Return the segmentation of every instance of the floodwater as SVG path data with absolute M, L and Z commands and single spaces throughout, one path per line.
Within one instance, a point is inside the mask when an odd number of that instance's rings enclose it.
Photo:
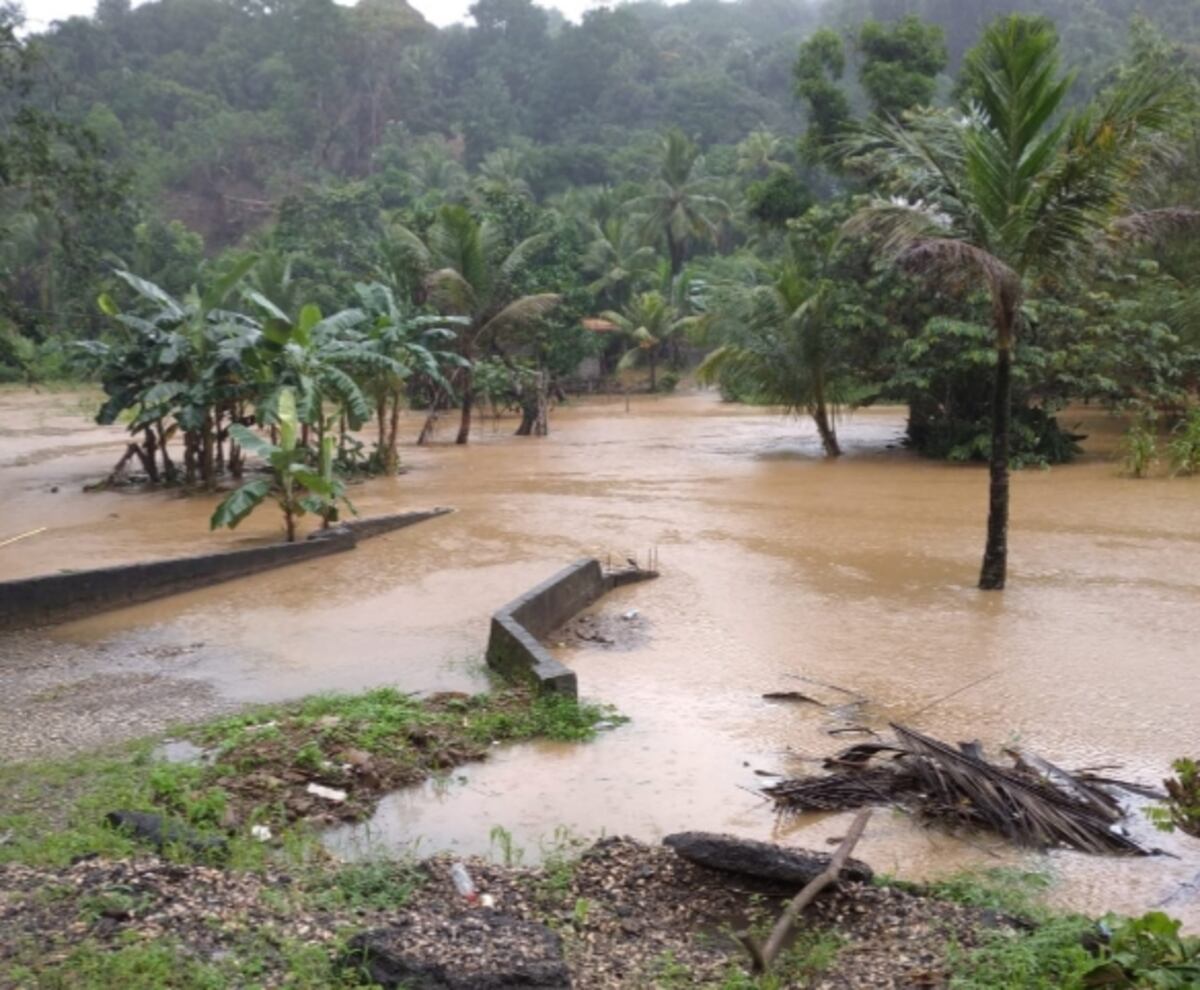
M 1200 479 L 1122 479 L 1108 455 L 1119 425 L 1094 411 L 1067 418 L 1093 435 L 1081 463 L 1014 476 L 1009 590 L 985 595 L 974 588 L 983 538 L 986 482 L 982 469 L 921 461 L 899 447 L 903 410 L 864 410 L 840 424 L 847 456 L 826 463 L 809 422 L 721 404 L 711 393 L 656 399 L 587 401 L 556 412 L 549 439 L 513 438 L 511 423 L 484 421 L 471 447 L 406 448 L 407 475 L 357 486 L 351 495 L 363 514 L 449 504 L 456 513 L 364 544 L 354 552 L 61 626 L 44 634 L 50 641 L 156 653 L 163 673 L 210 680 L 227 697 L 249 701 L 390 683 L 412 690 L 477 689 L 488 616 L 497 607 L 578 556 L 659 558 L 661 579 L 619 590 L 597 608 L 639 611 L 649 636 L 627 651 L 579 645 L 556 651 L 577 672 L 584 696 L 613 703 L 632 720 L 585 746 L 528 745 L 505 748 L 448 781 L 392 796 L 369 825 L 330 838 L 344 854 L 386 847 L 488 851 L 493 826 L 506 828 L 529 861 L 562 825 L 583 836 L 624 833 L 650 840 L 683 828 L 726 831 L 820 847 L 847 827 L 845 815 L 809 815 L 781 823 L 754 792 L 763 772 L 799 772 L 856 736 L 829 736 L 827 729 L 899 719 L 947 740 L 980 738 L 991 748 L 1017 742 L 1066 767 L 1121 764 L 1121 775 L 1154 784 L 1174 757 L 1200 752 Z M 6 510 L 0 539 L 45 526 L 47 531 L 0 549 L 0 571 L 14 576 L 277 538 L 277 523 L 267 514 L 233 534 L 207 534 L 211 499 L 114 491 L 83 495 L 81 483 L 102 476 L 121 451 L 121 431 L 90 428 L 80 419 L 79 396 L 0 392 L 0 455 Z M 1200 930 L 1200 840 L 1142 833 L 1180 858 L 1123 859 L 1017 853 L 984 839 L 958 840 L 880 810 L 857 853 L 882 871 L 923 879 L 970 866 L 1024 865 L 1054 874 L 1053 899 L 1089 911 L 1139 911 L 1161 904 Z M 799 690 L 842 708 L 764 701 L 763 692 Z

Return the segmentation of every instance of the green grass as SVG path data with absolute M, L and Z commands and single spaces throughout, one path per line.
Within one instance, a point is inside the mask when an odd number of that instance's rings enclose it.
M 211 764 L 170 763 L 155 756 L 156 740 L 144 740 L 101 753 L 44 762 L 0 766 L 0 861 L 62 867 L 83 854 L 122 858 L 135 852 L 135 841 L 105 825 L 105 814 L 116 809 L 163 813 L 205 835 L 225 835 L 228 815 L 236 804 L 241 823 L 269 820 L 277 838 L 276 849 L 302 860 L 310 855 L 316 839 L 303 822 L 288 823 L 279 813 L 274 796 L 250 788 L 234 791 L 241 777 L 252 770 L 312 769 L 337 760 L 349 748 L 361 749 L 400 768 L 407 783 L 443 771 L 455 762 L 482 754 L 492 742 L 543 738 L 578 741 L 592 737 L 598 720 L 620 720 L 610 709 L 557 697 L 531 697 L 521 692 L 499 692 L 427 703 L 388 687 L 355 695 L 320 695 L 292 704 L 258 708 L 178 732 L 208 747 L 215 757 Z M 228 865 L 259 869 L 268 859 L 268 848 L 239 828 L 228 839 Z M 169 849 L 168 857 L 189 861 L 212 856 L 187 849 Z
M 699 984 L 690 969 L 670 952 L 666 952 L 657 958 L 651 968 L 649 985 L 657 990 L 698 990 L 701 986 L 708 990 L 791 990 L 808 986 L 835 962 L 843 943 L 837 933 L 805 931 L 800 933 L 790 947 L 778 957 L 769 973 L 755 976 L 749 973 L 747 961 L 730 962 L 721 977 Z
M 239 942 L 235 950 L 217 960 L 197 959 L 175 940 L 163 939 L 148 943 L 135 943 L 113 949 L 88 938 L 71 948 L 63 958 L 35 965 L 19 963 L 10 967 L 4 976 L 15 986 L 35 986 L 41 990 L 223 990 L 233 986 L 259 986 L 272 970 L 285 972 L 288 990 L 319 990 L 368 987 L 370 983 L 350 968 L 338 969 L 327 947 L 287 939 L 275 940 L 267 933 L 258 933 Z
M 1054 913 L 1041 900 L 1053 881 L 1046 874 L 1009 868 L 1000 868 L 959 874 L 927 886 L 930 895 L 977 908 L 996 910 L 1029 923 L 1029 930 L 998 929 L 984 936 L 983 944 L 970 950 L 954 944 L 948 947 L 947 954 L 953 990 L 1055 990 L 1082 987 L 1084 975 L 1097 962 L 1084 946 L 1082 938 L 1095 924 L 1082 916 Z

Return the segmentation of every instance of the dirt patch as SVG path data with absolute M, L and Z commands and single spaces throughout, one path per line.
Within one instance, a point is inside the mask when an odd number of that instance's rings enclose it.
M 9 971 L 19 962 L 44 972 L 62 964 L 82 942 L 106 951 L 172 937 L 189 958 L 216 964 L 239 957 L 250 934 L 264 935 L 277 947 L 287 940 L 318 948 L 333 966 L 346 963 L 343 936 L 352 931 L 407 931 L 404 953 L 432 967 L 453 966 L 461 948 L 445 933 L 461 930 L 474 911 L 454 889 L 448 858 L 438 857 L 396 874 L 387 890 L 416 889 L 403 907 L 328 902 L 339 880 L 332 865 L 322 874 L 291 876 L 272 870 L 252 874 L 173 864 L 153 857 L 126 862 L 85 861 L 59 870 L 0 866 L 0 960 Z M 795 893 L 755 885 L 682 861 L 669 850 L 614 837 L 597 843 L 572 864 L 553 864 L 536 869 L 513 869 L 474 859 L 466 864 L 477 886 L 506 918 L 554 929 L 575 986 L 579 990 L 637 987 L 702 987 L 743 966 L 742 954 L 728 933 L 730 923 L 777 910 L 776 894 Z M 843 947 L 823 973 L 808 973 L 809 985 L 829 990 L 945 986 L 947 944 L 973 946 L 981 934 L 1007 923 L 993 913 L 936 900 L 894 888 L 847 885 L 819 901 L 804 918 L 807 932 L 835 932 Z M 279 986 L 288 976 L 287 952 L 256 949 L 263 986 Z
M 83 648 L 43 638 L 36 634 L 15 634 L 0 638 L 0 677 L 5 685 L 5 718 L 0 721 L 0 763 L 56 758 L 159 733 L 179 723 L 200 721 L 231 710 L 235 703 L 221 697 L 208 682 L 162 673 L 163 657 L 125 653 L 117 655 L 102 647 Z

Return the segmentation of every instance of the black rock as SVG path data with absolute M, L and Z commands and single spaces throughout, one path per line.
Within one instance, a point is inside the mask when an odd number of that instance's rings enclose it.
M 824 871 L 831 861 L 831 854 L 783 847 L 774 844 L 715 833 L 697 832 L 681 832 L 663 838 L 663 844 L 673 849 L 680 857 L 702 866 L 777 882 L 802 886 Z M 871 866 L 851 857 L 846 862 L 841 875 L 844 879 L 860 882 L 870 881 L 874 875 Z
M 428 931 L 430 919 L 422 919 L 419 939 L 408 921 L 402 920 L 395 926 L 360 933 L 351 939 L 341 964 L 359 971 L 386 990 L 402 987 L 406 990 L 570 990 L 572 984 L 558 935 L 544 925 L 525 921 L 488 909 L 478 909 L 435 921 L 435 931 Z
M 125 832 L 138 840 L 152 845 L 161 851 L 167 844 L 184 846 L 197 853 L 220 854 L 227 852 L 228 844 L 224 837 L 203 835 L 185 825 L 171 821 L 158 814 L 124 810 L 107 813 L 106 821 L 111 827 Z

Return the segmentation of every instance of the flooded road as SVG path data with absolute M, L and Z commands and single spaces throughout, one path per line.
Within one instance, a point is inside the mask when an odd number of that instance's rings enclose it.
M 1124 480 L 1105 456 L 1118 426 L 1088 413 L 1089 456 L 1069 467 L 1014 476 L 1009 591 L 984 596 L 974 588 L 984 533 L 986 482 L 982 469 L 920 461 L 898 447 L 904 412 L 885 408 L 858 413 L 841 424 L 847 457 L 827 464 L 808 422 L 720 404 L 712 394 L 673 398 L 584 402 L 556 413 L 547 440 L 511 438 L 512 423 L 483 423 L 472 447 L 404 448 L 408 474 L 355 487 L 351 494 L 362 515 L 448 504 L 456 513 L 367 543 L 347 554 L 64 625 L 41 635 L 53 646 L 140 657 L 159 674 L 202 679 L 233 701 L 269 700 L 390 683 L 412 690 L 474 689 L 492 610 L 577 557 L 660 556 L 661 579 L 615 592 L 598 608 L 641 611 L 650 636 L 630 651 L 573 645 L 556 652 L 577 671 L 583 695 L 613 703 L 632 720 L 587 746 L 532 745 L 506 749 L 447 783 L 388 799 L 370 827 L 333 838 L 340 849 L 408 845 L 486 852 L 493 825 L 508 829 L 529 860 L 560 825 L 584 835 L 627 833 L 651 840 L 681 827 L 775 836 L 818 848 L 845 829 L 846 816 L 812 815 L 781 824 L 752 790 L 764 780 L 754 770 L 796 772 L 854 738 L 826 734 L 839 724 L 820 707 L 763 701 L 763 692 L 800 690 L 833 703 L 847 700 L 834 684 L 868 699 L 853 718 L 877 725 L 893 718 L 948 740 L 979 738 L 992 748 L 1015 740 L 1067 767 L 1121 763 L 1123 775 L 1156 782 L 1174 757 L 1200 751 L 1200 480 Z M 121 453 L 121 432 L 86 428 L 75 397 L 0 393 L 0 471 L 8 507 L 0 539 L 45 526 L 46 532 L 0 549 L 4 577 L 176 554 L 277 538 L 278 522 L 267 513 L 234 533 L 206 533 L 213 500 L 126 492 L 80 493 L 81 482 L 101 477 Z M 1153 838 L 1182 859 L 1110 860 L 1065 853 L 1027 857 L 977 839 L 965 842 L 922 830 L 900 815 L 878 813 L 858 853 L 880 870 L 919 879 L 973 866 L 1024 864 L 1056 874 L 1055 899 L 1086 911 L 1143 910 L 1159 902 L 1200 930 L 1200 893 L 1179 890 L 1200 873 L 1200 840 Z

